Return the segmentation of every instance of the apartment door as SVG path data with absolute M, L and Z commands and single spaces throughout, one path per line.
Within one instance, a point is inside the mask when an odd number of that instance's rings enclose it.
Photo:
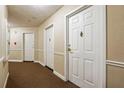
M 100 58 L 102 58 L 105 56 L 101 56 L 101 51 L 103 51 L 101 47 L 105 46 L 104 45 L 102 39 L 101 40 L 103 28 L 100 29 L 101 25 L 101 21 L 103 20 L 101 16 L 101 10 L 99 9 L 103 9 L 99 6 L 92 6 L 88 8 L 77 14 L 76 14 L 69 18 L 69 43 L 68 47 L 69 55 L 69 80 L 77 85 L 81 87 L 89 87 L 87 88 L 94 87 L 102 87 L 101 85 L 104 79 L 103 78 L 105 77 L 101 77 L 104 73 L 102 72 L 104 68 L 101 65 L 103 64 Z
M 24 36 L 24 61 L 34 61 L 34 33 L 25 33 Z
M 47 66 L 52 69 L 53 69 L 54 55 L 54 34 L 53 25 L 52 25 L 47 28 L 46 29 L 45 33 L 46 31 L 46 39 L 45 43 L 46 41 L 46 47 L 45 45 L 46 49 L 45 48 L 46 52 L 46 66 Z

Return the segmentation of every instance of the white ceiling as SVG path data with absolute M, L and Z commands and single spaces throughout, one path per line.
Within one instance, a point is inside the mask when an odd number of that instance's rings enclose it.
M 50 16 L 56 12 L 56 11 L 62 7 L 62 5 L 8 5 L 8 18 L 10 25 L 10 26 L 14 27 L 18 26 L 19 27 L 25 27 L 23 26 L 27 27 L 28 25 L 28 27 L 33 26 L 38 26 L 45 20 Z

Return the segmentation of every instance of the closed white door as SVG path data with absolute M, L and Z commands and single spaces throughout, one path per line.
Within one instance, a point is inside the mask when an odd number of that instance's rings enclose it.
M 49 68 L 53 69 L 53 65 L 54 53 L 54 42 L 53 44 L 54 40 L 54 35 L 53 30 L 53 26 L 52 26 L 46 29 L 46 64 Z
M 34 34 L 32 33 L 25 33 L 24 36 L 24 61 L 34 61 Z
M 80 82 L 81 74 L 81 69 L 80 71 L 81 67 L 81 39 L 80 35 L 81 31 L 81 25 L 80 27 L 81 23 L 81 16 L 80 14 L 76 14 L 76 15 L 70 18 L 69 21 L 69 50 L 68 48 L 69 54 L 69 80 L 76 84 L 76 85 L 80 85 L 81 81 Z
M 100 60 L 100 53 L 101 41 L 100 43 L 101 37 L 100 39 L 101 31 L 103 31 L 99 29 L 100 23 L 100 19 L 99 21 L 100 15 L 100 6 L 93 6 L 73 16 L 69 19 L 69 50 L 68 48 L 69 54 L 69 80 L 77 85 L 81 87 L 100 87 L 101 80 L 104 78 L 102 77 L 101 79 L 100 77 L 103 68 L 102 67 L 100 68 L 101 65 Z

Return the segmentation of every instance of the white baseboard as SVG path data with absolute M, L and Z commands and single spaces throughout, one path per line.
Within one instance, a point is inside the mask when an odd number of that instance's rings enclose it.
M 54 70 L 53 73 L 60 78 L 65 81 L 66 81 L 65 77 L 60 74 Z
M 44 66 L 46 65 L 42 62 L 39 63 L 43 66 Z
M 34 63 L 40 63 L 40 61 L 36 61 L 35 59 Z
M 9 73 L 8 71 L 8 73 L 5 80 L 3 88 L 6 88 L 7 80 L 8 82 Z
M 8 60 L 8 62 L 23 62 L 23 60 Z
M 0 62 L 3 62 L 5 57 L 1 57 L 0 60 Z
M 45 65 L 43 62 L 39 61 L 35 61 L 33 62 L 38 63 L 42 65 L 42 66 L 46 66 Z

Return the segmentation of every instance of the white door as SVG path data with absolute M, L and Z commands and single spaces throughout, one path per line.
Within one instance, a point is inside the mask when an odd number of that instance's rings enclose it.
M 80 82 L 81 75 L 80 77 L 81 73 L 81 69 L 80 71 L 81 67 L 81 39 L 80 34 L 81 28 L 80 24 L 81 26 L 81 18 L 80 14 L 76 14 L 76 15 L 70 18 L 69 21 L 69 50 L 70 48 L 69 52 L 70 50 L 69 55 L 69 80 L 76 84 L 76 85 L 80 86 L 80 85 L 81 80 Z
M 102 30 L 98 28 L 101 26 L 100 23 L 100 8 L 101 10 L 100 6 L 93 6 L 73 16 L 69 19 L 69 47 L 68 51 L 70 51 L 69 54 L 69 80 L 77 85 L 81 87 L 100 87 L 101 80 L 104 78 L 102 77 L 101 79 L 100 77 L 103 68 L 101 67 L 100 58 L 100 54 L 101 40 L 100 36 L 102 32 L 101 32 Z
M 24 61 L 34 61 L 34 34 L 32 33 L 25 33 L 24 36 Z
M 54 40 L 54 37 L 53 26 L 50 26 L 50 27 L 46 29 L 46 64 L 49 68 L 53 69 L 53 64 L 54 60 L 53 62 L 54 58 L 54 42 L 53 44 Z

